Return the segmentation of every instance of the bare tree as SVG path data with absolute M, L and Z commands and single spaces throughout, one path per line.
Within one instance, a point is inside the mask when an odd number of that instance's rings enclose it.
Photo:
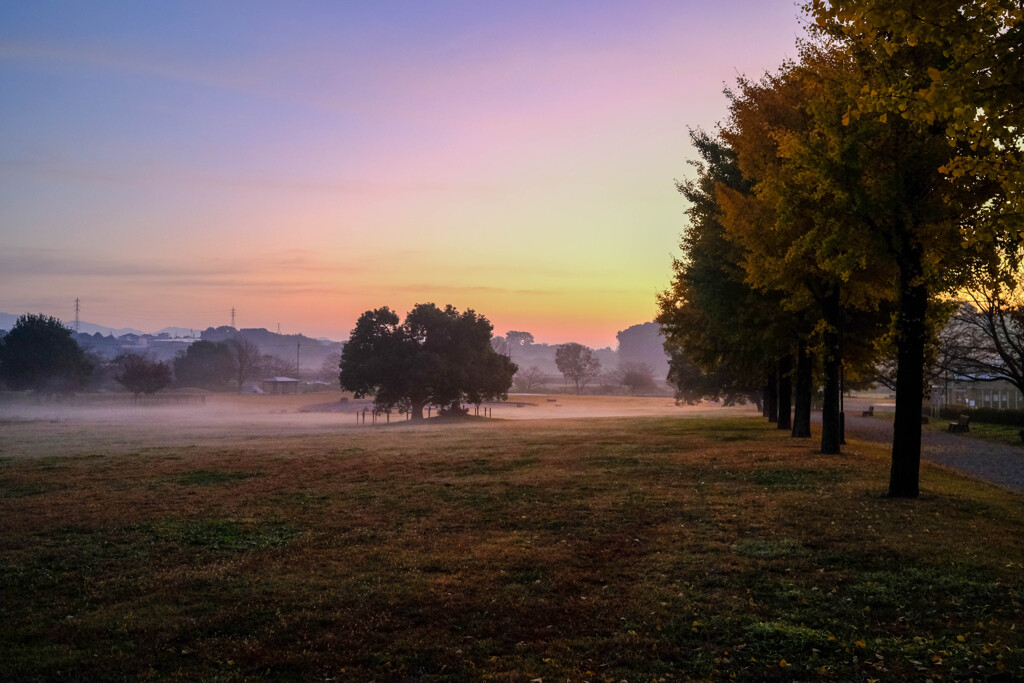
M 492 337 L 490 342 L 492 348 L 496 353 L 510 357 L 510 348 L 508 342 L 505 337 L 497 336 Z
M 265 377 L 290 376 L 294 374 L 295 364 L 271 354 L 263 354 L 260 359 L 260 365 L 259 372 Z
M 241 336 L 237 335 L 226 342 L 231 354 L 234 375 L 238 386 L 238 392 L 241 393 L 246 382 L 258 375 L 261 365 L 261 354 L 258 345 Z
M 974 381 L 1005 380 L 1024 393 L 1024 288 L 1015 283 L 1002 286 L 990 284 L 973 288 L 967 291 L 969 301 L 963 303 L 944 333 L 949 347 L 947 365 L 950 373 L 962 380 Z
M 655 388 L 655 383 L 653 377 L 653 371 L 648 364 L 640 362 L 628 362 L 620 366 L 620 377 L 621 383 L 629 389 L 631 396 L 639 392 L 649 392 Z
M 317 379 L 324 382 L 339 383 L 341 353 L 335 352 L 328 355 L 324 360 L 317 374 Z
M 526 392 L 541 385 L 544 379 L 544 373 L 538 365 L 534 365 L 529 368 L 520 371 L 515 375 L 514 380 L 517 391 Z

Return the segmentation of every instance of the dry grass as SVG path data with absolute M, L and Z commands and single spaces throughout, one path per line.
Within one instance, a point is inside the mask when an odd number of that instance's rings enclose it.
M 453 425 L 324 428 L 325 422 L 284 424 L 265 411 L 232 422 L 193 423 L 171 411 L 148 428 L 139 419 L 7 421 L 0 432 L 0 679 L 161 679 L 518 680 L 785 679 L 953 679 L 1024 676 L 1021 642 L 1024 517 L 1020 497 L 925 466 L 920 501 L 886 500 L 887 459 L 884 450 L 854 441 L 843 457 L 823 457 L 752 418 L 634 418 L 534 421 L 474 421 Z

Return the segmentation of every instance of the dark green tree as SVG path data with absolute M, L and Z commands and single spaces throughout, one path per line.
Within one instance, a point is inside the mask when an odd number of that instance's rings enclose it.
M 123 352 L 113 359 L 112 364 L 115 369 L 114 380 L 123 386 L 137 398 L 142 394 L 152 394 L 170 385 L 173 379 L 171 368 L 167 363 L 154 361 L 135 353 Z
M 19 317 L 11 330 L 0 342 L 0 378 L 11 388 L 17 390 L 28 389 L 48 393 L 69 393 L 83 388 L 88 381 L 93 370 L 93 364 L 73 338 L 71 331 L 56 318 L 39 314 L 26 314 Z
M 726 189 L 741 194 L 749 192 L 749 185 L 740 172 L 733 149 L 702 131 L 691 131 L 691 140 L 701 159 L 690 163 L 697 168 L 697 179 L 676 184 L 690 205 L 687 211 L 689 222 L 679 244 L 684 255 L 674 262 L 674 277 L 669 289 L 659 295 L 658 322 L 665 337 L 665 351 L 670 355 L 668 381 L 676 388 L 676 400 L 692 404 L 703 399 L 722 400 L 727 404 L 754 400 L 770 415 L 776 394 L 776 361 L 796 348 L 791 314 L 783 310 L 779 296 L 752 288 L 743 267 L 747 256 L 743 247 L 727 238 L 718 195 Z M 809 436 L 810 394 L 807 390 L 806 433 L 794 431 L 794 436 Z M 786 406 L 781 412 L 788 417 Z
M 184 353 L 179 353 L 173 362 L 176 385 L 201 388 L 213 391 L 226 390 L 230 381 L 235 378 L 235 365 L 231 350 L 226 343 L 201 340 L 190 345 Z
M 461 402 L 479 403 L 486 400 L 505 398 L 517 368 L 508 358 L 494 351 L 490 344 L 492 327 L 487 319 L 470 310 L 461 313 L 449 304 L 443 310 L 432 304 L 418 304 L 401 324 L 397 315 L 386 307 L 365 312 L 359 319 L 342 351 L 339 378 L 342 388 L 353 392 L 356 397 L 373 396 L 377 409 L 387 410 L 397 408 L 409 410 L 413 419 L 422 419 L 424 406 L 435 405 L 452 412 L 457 411 Z

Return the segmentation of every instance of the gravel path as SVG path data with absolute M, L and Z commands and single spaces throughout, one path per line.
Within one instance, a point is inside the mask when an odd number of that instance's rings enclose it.
M 922 459 L 930 461 L 1011 490 L 1024 493 L 1024 448 L 1015 447 L 987 442 L 965 435 L 936 432 L 926 428 L 922 434 Z M 881 443 L 892 444 L 893 423 L 884 419 L 855 415 L 850 410 L 846 414 L 846 437 Z

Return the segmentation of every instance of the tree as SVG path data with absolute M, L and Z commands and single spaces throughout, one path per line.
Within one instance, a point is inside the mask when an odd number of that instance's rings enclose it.
M 848 90 L 859 83 L 855 65 L 845 54 L 804 47 L 800 64 L 788 65 L 756 82 L 741 79 L 731 102 L 729 123 L 722 136 L 736 152 L 739 168 L 751 185 L 747 194 L 724 187 L 720 197 L 727 237 L 745 247 L 744 270 L 750 283 L 761 290 L 776 292 L 784 308 L 795 313 L 804 343 L 817 341 L 824 374 L 821 452 L 840 452 L 840 370 L 852 339 L 847 331 L 858 330 L 857 340 L 871 346 L 871 336 L 881 336 L 888 321 L 883 303 L 890 296 L 895 267 L 881 253 L 883 239 L 865 228 L 849 200 L 867 179 L 859 175 L 867 155 L 862 154 L 878 131 L 843 127 L 841 121 Z M 802 391 L 807 381 L 797 381 Z
M 513 355 L 513 349 L 534 344 L 534 337 L 531 333 L 523 331 L 517 331 L 511 330 L 506 333 L 505 340 L 507 348 L 507 356 L 511 359 Z
M 618 344 L 617 351 L 619 364 L 630 363 L 643 363 L 649 367 L 653 376 L 664 378 L 668 371 L 668 358 L 664 346 L 665 339 L 660 328 L 656 322 L 647 322 L 642 324 L 634 325 L 624 330 L 619 331 L 616 336 Z
M 1019 0 L 960 0 L 956 2 L 924 2 L 901 0 L 812 0 L 807 8 L 814 23 L 812 28 L 851 51 L 858 61 L 868 66 L 872 75 L 849 107 L 849 117 L 890 118 L 904 120 L 921 132 L 939 128 L 949 140 L 946 159 L 939 168 L 954 182 L 972 184 L 975 177 L 994 180 L 995 201 L 983 203 L 972 232 L 965 235 L 966 241 L 986 240 L 1005 231 L 1019 233 L 1024 225 L 1024 62 L 1024 13 Z
M 237 384 L 239 394 L 243 391 L 245 383 L 257 376 L 260 372 L 262 357 L 259 347 L 254 343 L 239 335 L 235 335 L 234 337 L 224 342 L 230 353 L 234 378 Z
M 138 398 L 140 394 L 151 394 L 161 390 L 169 385 L 173 378 L 171 368 L 167 363 L 153 361 L 143 356 L 130 352 L 123 352 L 113 359 L 112 364 L 115 369 L 114 380 L 133 393 L 134 397 Z
M 327 355 L 324 360 L 317 374 L 317 379 L 321 381 L 334 383 L 333 382 L 337 381 L 341 357 L 341 353 L 335 352 Z
M 536 364 L 524 370 L 519 370 L 514 377 L 515 388 L 520 392 L 528 392 L 532 389 L 541 385 L 544 379 L 544 374 L 541 368 Z
M 960 380 L 1006 380 L 1024 394 L 1024 288 L 1017 282 L 1006 284 L 990 282 L 977 285 L 965 291 L 970 300 L 962 302 L 956 314 L 944 332 L 947 356 L 938 369 L 949 371 Z
M 278 356 L 271 354 L 263 354 L 260 358 L 259 373 L 264 377 L 290 377 L 295 372 L 295 364 Z M 340 359 L 340 354 L 335 354 L 337 358 L 334 363 L 330 375 L 331 379 L 336 379 L 338 371 L 338 362 Z
M 845 49 L 858 74 L 844 96 L 832 98 L 844 108 L 840 124 L 862 140 L 853 164 L 842 164 L 831 178 L 867 234 L 878 237 L 883 248 L 875 254 L 894 264 L 896 271 L 894 336 L 897 356 L 896 404 L 889 496 L 918 497 L 921 444 L 920 413 L 923 401 L 929 308 L 939 294 L 956 290 L 972 272 L 998 259 L 1000 247 L 1016 248 L 1021 227 L 1024 178 L 1022 167 L 1024 124 L 1021 53 L 1022 17 L 1018 0 L 970 0 L 958 3 L 924 3 L 907 0 L 813 0 L 809 8 L 824 39 Z
M 178 385 L 220 391 L 227 389 L 228 384 L 235 376 L 234 360 L 230 348 L 226 343 L 201 340 L 193 343 L 183 352 L 179 352 L 173 362 L 174 374 Z
M 601 371 L 601 364 L 590 348 L 577 343 L 568 343 L 556 347 L 555 360 L 556 366 L 563 375 L 574 382 L 577 395 L 579 395 L 588 382 L 600 375 Z
M 631 396 L 639 392 L 650 391 L 655 388 L 652 369 L 645 363 L 628 362 L 620 366 L 620 377 L 621 383 L 629 389 Z
M 79 345 L 74 341 L 71 331 L 56 318 L 43 315 L 24 314 L 19 317 L 10 331 L 0 341 L 0 378 L 15 390 L 29 389 L 42 392 L 55 393 L 73 392 L 82 388 L 88 381 L 94 367 Z
M 405 321 L 400 324 L 397 314 L 386 307 L 365 312 L 360 317 L 341 353 L 339 380 L 343 389 L 352 391 L 357 398 L 372 395 L 378 409 L 389 410 L 396 407 L 410 410 L 413 419 L 422 419 L 425 405 L 435 405 L 455 413 L 463 400 L 474 403 L 506 397 L 517 367 L 508 358 L 495 352 L 490 343 L 492 327 L 487 319 L 470 310 L 461 313 L 449 305 L 442 310 L 433 304 L 420 304 L 407 314 Z
M 779 296 L 753 288 L 748 282 L 744 266 L 747 256 L 742 245 L 727 238 L 722 221 L 721 194 L 728 189 L 741 193 L 749 192 L 750 184 L 741 174 L 734 151 L 720 139 L 712 137 L 702 131 L 691 131 L 691 140 L 701 159 L 689 163 L 697 168 L 697 179 L 677 183 L 677 189 L 689 201 L 689 223 L 680 240 L 682 256 L 673 262 L 674 275 L 670 287 L 657 297 L 660 311 L 656 319 L 665 338 L 664 347 L 669 356 L 668 382 L 675 387 L 676 400 L 692 404 L 704 399 L 722 400 L 728 405 L 751 400 L 767 410 L 767 383 L 773 375 L 774 359 L 782 349 L 779 342 L 792 336 L 788 315 L 782 310 Z M 811 426 L 807 412 L 807 430 Z

